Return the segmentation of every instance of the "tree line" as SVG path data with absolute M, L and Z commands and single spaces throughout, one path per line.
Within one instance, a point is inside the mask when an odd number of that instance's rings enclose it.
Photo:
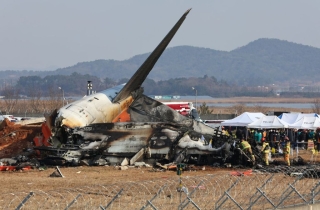
M 86 95 L 87 89 L 87 82 L 90 80 L 93 86 L 93 91 L 99 92 L 108 88 L 127 82 L 129 78 L 124 78 L 119 80 L 115 80 L 108 77 L 104 78 L 100 78 L 88 74 L 84 75 L 78 73 L 74 73 L 71 75 L 52 75 L 43 77 L 37 76 L 21 76 L 15 84 L 8 84 L 1 87 L 1 95 L 7 97 L 16 97 L 18 96 L 35 98 L 36 97 L 49 97 L 53 95 L 58 95 L 64 93 L 65 97 L 76 96 L 82 96 Z M 246 96 L 270 96 L 274 94 L 273 90 L 263 91 L 250 87 L 243 87 L 236 85 L 227 83 L 226 81 L 218 80 L 213 76 L 205 75 L 201 77 L 177 78 L 173 79 L 156 81 L 151 79 L 146 79 L 142 86 L 144 87 L 144 93 L 147 95 L 194 95 L 196 90 L 198 95 L 205 95 L 213 97 L 223 97 Z
M 56 95 L 64 95 L 64 97 L 79 96 L 84 96 L 87 92 L 87 82 L 90 81 L 93 86 L 93 91 L 98 92 L 115 86 L 127 82 L 128 78 L 117 80 L 108 77 L 104 78 L 101 78 L 87 74 L 83 75 L 78 73 L 74 73 L 70 75 L 52 75 L 43 77 L 37 76 L 21 76 L 15 84 L 7 84 L 2 86 L 0 94 L 8 98 L 33 98 L 52 97 Z M 276 95 L 275 91 L 271 88 L 263 89 L 259 86 L 242 86 L 234 84 L 231 84 L 223 80 L 219 80 L 212 76 L 205 75 L 201 77 L 178 78 L 156 81 L 152 79 L 146 79 L 142 86 L 146 95 L 178 95 L 182 96 L 191 95 L 195 95 L 195 90 L 197 95 L 216 97 L 239 97 L 243 96 L 254 97 L 272 97 Z M 302 97 L 313 98 L 320 97 L 320 92 L 305 88 L 304 91 L 289 90 L 285 92 L 281 92 L 281 96 L 286 97 Z

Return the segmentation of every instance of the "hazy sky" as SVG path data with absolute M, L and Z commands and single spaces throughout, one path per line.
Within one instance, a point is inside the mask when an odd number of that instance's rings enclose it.
M 320 48 L 320 0 L 267 0 L 263 1 L 251 0 L 174 0 L 163 0 L 159 1 L 143 0 L 97 0 L 93 1 L 73 0 L 64 1 L 60 0 L 15 0 L 0 0 L 0 70 L 54 70 L 60 67 L 72 66 L 79 62 L 107 59 L 124 60 L 136 55 L 151 52 L 186 10 L 192 8 L 185 21 L 168 47 L 185 45 L 209 48 L 217 50 L 229 51 L 247 44 L 260 38 L 275 38 L 301 44 Z

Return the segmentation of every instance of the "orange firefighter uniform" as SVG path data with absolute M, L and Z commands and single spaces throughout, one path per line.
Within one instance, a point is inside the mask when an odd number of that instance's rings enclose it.
M 251 146 L 246 140 L 242 139 L 240 145 L 240 149 L 241 147 L 242 151 L 248 155 L 249 155 L 249 158 L 251 155 L 252 162 L 255 163 L 255 157 L 252 152 Z
M 263 159 L 266 165 L 269 165 L 269 159 L 270 147 L 268 142 L 263 142 L 263 144 L 261 150 Z
M 290 141 L 287 140 L 285 143 L 283 150 L 284 160 L 287 165 L 290 166 L 290 161 L 289 157 L 290 153 Z

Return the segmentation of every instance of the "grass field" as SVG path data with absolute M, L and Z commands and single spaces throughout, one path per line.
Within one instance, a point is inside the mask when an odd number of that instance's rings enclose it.
M 266 97 L 234 97 L 230 98 L 225 98 L 210 100 L 199 100 L 200 103 L 204 102 L 209 103 L 207 102 L 214 103 L 313 103 L 315 99 L 313 98 L 286 98 L 276 97 L 272 98 Z
M 248 112 L 258 112 L 267 113 L 268 111 L 287 112 L 296 112 L 311 113 L 315 111 L 311 108 L 299 108 L 278 107 L 274 108 L 270 107 L 265 107 L 259 104 L 266 103 L 309 103 L 314 104 L 317 99 L 313 98 L 286 98 L 276 97 L 272 98 L 262 97 L 233 97 L 231 98 L 222 98 L 206 100 L 199 99 L 197 102 L 198 106 L 202 105 L 204 103 L 209 104 L 207 103 L 214 104 L 209 108 L 213 111 L 212 114 L 233 114 L 237 109 L 237 113 Z M 230 107 L 213 106 L 220 103 L 234 103 L 234 106 Z M 256 104 L 256 106 L 245 106 L 246 103 Z M 166 102 L 172 101 L 174 100 L 166 100 Z

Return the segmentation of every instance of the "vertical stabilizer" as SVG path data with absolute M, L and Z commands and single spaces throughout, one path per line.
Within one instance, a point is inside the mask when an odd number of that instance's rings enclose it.
M 136 90 L 141 87 L 142 84 L 163 52 L 166 48 L 177 31 L 182 24 L 190 10 L 189 8 L 182 16 L 170 31 L 155 49 L 145 61 L 131 78 L 113 100 L 114 103 L 120 101 L 125 98 L 129 96 L 132 91 Z

